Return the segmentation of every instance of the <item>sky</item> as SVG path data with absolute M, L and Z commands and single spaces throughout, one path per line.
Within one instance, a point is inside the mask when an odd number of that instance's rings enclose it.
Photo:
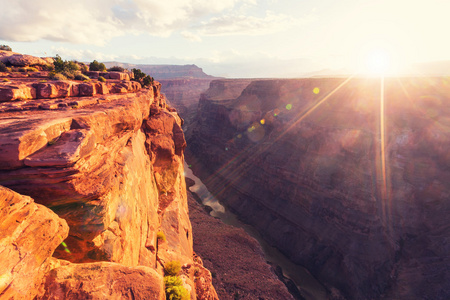
M 447 33 L 450 28 L 450 1 L 446 0 L 289 0 L 81 0 L 74 1 L 60 0 L 0 0 L 0 44 L 10 45 L 15 52 L 41 56 L 54 56 L 58 53 L 63 59 L 89 62 L 95 59 L 99 61 L 115 61 L 140 64 L 195 64 L 211 75 L 229 77 L 299 77 L 319 71 L 325 72 L 373 72 L 380 71 L 399 72 L 416 63 L 450 61 L 450 40 Z

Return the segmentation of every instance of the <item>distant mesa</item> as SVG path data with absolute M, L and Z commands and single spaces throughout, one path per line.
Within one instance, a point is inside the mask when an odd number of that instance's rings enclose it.
M 216 78 L 216 77 L 204 73 L 202 69 L 197 66 L 193 64 L 189 65 L 162 65 L 140 64 L 134 64 L 115 62 L 104 62 L 107 68 L 114 66 L 119 66 L 130 70 L 134 68 L 137 68 L 148 74 L 151 74 L 156 80 L 163 79 L 186 78 L 211 79 Z

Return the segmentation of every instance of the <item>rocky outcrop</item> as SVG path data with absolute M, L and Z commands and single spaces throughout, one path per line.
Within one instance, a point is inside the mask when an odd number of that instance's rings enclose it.
M 448 116 L 449 86 L 447 78 L 386 78 L 382 83 L 379 78 L 325 79 L 312 79 L 252 81 L 235 100 L 215 95 L 217 88 L 227 82 L 212 82 L 211 88 L 200 101 L 196 123 L 191 126 L 188 141 L 188 161 L 207 187 L 244 220 L 257 228 L 267 240 L 280 249 L 296 263 L 304 265 L 329 288 L 331 298 L 364 299 L 446 299 L 450 297 L 450 264 L 447 239 L 450 235 L 447 219 L 450 209 L 449 197 L 450 193 L 447 149 L 450 141 Z
M 36 203 L 29 197 L 20 195 L 0 185 L 0 292 L 0 299 L 30 299 L 37 294 L 37 289 L 51 266 L 51 255 L 56 248 L 67 236 L 69 230 L 66 222 L 60 218 L 49 209 Z
M 110 82 L 125 89 L 119 94 L 98 93 L 96 80 L 86 83 L 73 82 L 41 83 L 22 77 L 14 80 L 37 86 L 37 99 L 4 102 L 0 106 L 0 185 L 33 198 L 39 205 L 34 204 L 31 198 L 18 195 L 5 188 L 0 189 L 0 224 L 2 240 L 0 247 L 2 277 L 0 294 L 9 299 L 164 299 L 165 295 L 163 282 L 164 265 L 171 261 L 179 261 L 183 267 L 180 276 L 192 299 L 197 299 L 196 286 L 202 287 L 201 293 L 208 289 L 214 294 L 214 287 L 196 284 L 195 267 L 201 267 L 201 261 L 195 260 L 192 245 L 192 229 L 189 219 L 183 170 L 183 153 L 186 145 L 181 127 L 183 121 L 174 110 L 166 106 L 166 99 L 160 92 L 161 85 L 156 81 L 150 88 L 142 88 L 125 79 Z M 78 87 L 78 95 L 63 91 L 74 91 L 74 84 Z M 158 238 L 158 232 L 166 236 L 165 240 Z M 26 277 L 33 280 L 19 281 Z

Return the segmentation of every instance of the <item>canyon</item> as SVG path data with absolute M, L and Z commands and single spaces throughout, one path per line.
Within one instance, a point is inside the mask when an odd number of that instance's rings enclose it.
M 186 142 L 182 128 L 184 121 L 162 92 L 161 82 L 153 81 L 150 86 L 142 86 L 140 82 L 133 80 L 133 72 L 85 71 L 82 80 L 57 80 L 50 77 L 53 58 L 42 58 L 0 50 L 0 60 L 6 67 L 6 72 L 0 72 L 0 299 L 168 299 L 172 297 L 165 281 L 167 273 L 166 266 L 173 262 L 179 262 L 181 266 L 178 276 L 182 285 L 189 293 L 189 299 L 294 299 L 266 261 L 258 243 L 241 229 L 233 228 L 210 216 L 192 193 L 187 190 L 184 174 L 184 154 Z M 195 84 L 196 79 L 174 79 L 181 82 L 171 85 L 170 79 L 165 83 L 183 93 L 173 93 L 177 105 L 189 98 L 193 108 L 198 100 L 198 94 L 211 79 Z M 212 272 L 204 267 L 202 257 Z
M 450 229 L 447 220 L 450 209 L 450 175 L 448 150 L 450 138 L 450 80 L 445 77 L 405 77 L 401 78 L 343 77 L 339 78 L 271 79 L 263 80 L 214 80 L 201 96 L 196 116 L 186 127 L 187 144 L 186 157 L 194 172 L 217 197 L 243 220 L 258 229 L 265 239 L 283 252 L 295 263 L 305 266 L 328 290 L 330 299 L 450 299 L 450 243 Z
M 0 73 L 0 293 L 0 299 L 165 299 L 164 276 L 166 263 L 178 261 L 181 266 L 179 278 L 192 299 L 219 299 L 211 283 L 211 275 L 193 251 L 193 236 L 188 210 L 186 187 L 183 171 L 185 139 L 181 128 L 183 121 L 175 110 L 167 105 L 165 96 L 160 92 L 161 84 L 155 80 L 150 87 L 142 87 L 139 82 L 130 81 L 130 73 L 113 72 L 102 74 L 107 79 L 103 82 L 98 80 L 98 72 L 88 80 L 49 80 L 48 60 L 1 50 L 0 59 L 10 70 Z

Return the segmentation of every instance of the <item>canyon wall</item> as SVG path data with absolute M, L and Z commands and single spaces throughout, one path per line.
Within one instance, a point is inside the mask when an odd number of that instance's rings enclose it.
M 450 81 L 446 78 L 423 78 L 335 78 L 243 81 L 239 80 L 219 80 L 211 82 L 210 89 L 201 96 L 195 122 L 189 125 L 187 159 L 192 168 L 213 193 L 244 220 L 257 228 L 267 240 L 285 253 L 293 262 L 303 265 L 329 289 L 330 297 L 336 299 L 450 299 L 450 242 L 450 228 L 447 221 L 450 210 L 450 156 L 448 150 L 450 143 Z
M 165 264 L 171 261 L 179 261 L 182 267 L 180 278 L 193 299 L 218 299 L 210 280 L 211 273 L 204 268 L 193 252 L 192 230 L 189 218 L 183 164 L 186 143 L 181 127 L 183 122 L 175 110 L 167 106 L 165 97 L 160 93 L 161 85 L 157 82 L 148 88 L 141 88 L 140 84 L 126 80 L 107 80 L 105 84 L 92 78 L 90 82 L 68 81 L 48 81 L 48 72 L 34 72 L 26 73 L 1 73 L 0 94 L 0 299 L 165 299 L 163 278 Z

